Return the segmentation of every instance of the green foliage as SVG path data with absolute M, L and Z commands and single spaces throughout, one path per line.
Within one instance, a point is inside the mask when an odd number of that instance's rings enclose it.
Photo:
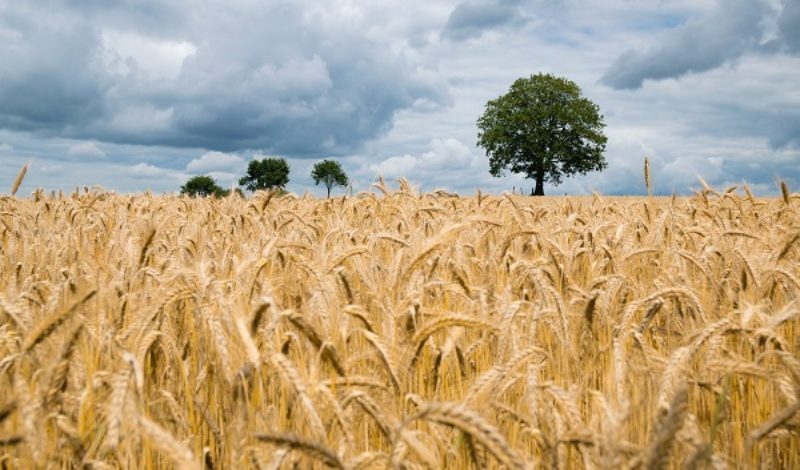
M 330 197 L 331 189 L 335 186 L 347 186 L 349 183 L 349 179 L 338 161 L 332 160 L 323 160 L 314 165 L 311 175 L 314 180 L 316 185 L 319 185 L 321 181 L 327 188 L 327 196 Z
M 246 197 L 244 193 L 241 189 L 237 187 L 238 188 L 233 188 L 233 193 L 239 197 L 243 198 L 247 198 Z M 231 189 L 223 189 L 222 192 L 222 196 L 223 196 L 227 197 L 231 195 Z
M 508 93 L 488 102 L 483 115 L 478 120 L 478 145 L 485 149 L 490 159 L 490 173 L 498 178 L 507 170 L 537 180 L 534 194 L 544 195 L 543 184 L 546 181 L 556 185 L 560 184 L 563 176 L 606 169 L 607 164 L 603 155 L 607 139 L 603 133 L 605 125 L 598 106 L 586 98 L 582 97 L 580 88 L 573 81 L 547 74 L 539 74 L 526 78 L 520 78 L 514 82 Z
M 290 169 L 288 164 L 284 158 L 275 157 L 259 160 L 250 160 L 246 175 L 239 180 L 239 184 L 246 187 L 250 191 L 262 190 L 276 188 L 283 190 L 289 181 L 289 175 Z
M 211 196 L 222 197 L 228 194 L 230 192 L 222 188 L 217 184 L 213 177 L 207 176 L 194 176 L 187 181 L 180 189 L 180 193 L 192 196 L 197 196 L 204 197 Z

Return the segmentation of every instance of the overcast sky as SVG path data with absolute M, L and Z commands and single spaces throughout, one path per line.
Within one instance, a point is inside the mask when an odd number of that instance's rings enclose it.
M 650 156 L 656 191 L 685 193 L 698 186 L 698 175 L 717 187 L 747 181 L 759 194 L 774 193 L 781 178 L 796 190 L 800 184 L 800 0 L 467 0 L 463 1 L 431 0 L 192 0 L 0 0 L 0 192 L 7 191 L 22 164 L 32 162 L 20 193 L 29 194 L 34 188 L 59 189 L 98 185 L 118 192 L 173 192 L 192 175 L 211 174 L 225 187 L 237 181 L 251 158 L 284 155 L 292 166 L 290 191 L 325 194 L 309 177 L 312 163 L 324 158 L 340 159 L 357 191 L 368 188 L 380 174 L 388 181 L 403 176 L 424 190 L 442 188 L 467 194 L 533 187 L 533 182 L 511 175 L 496 179 L 488 174 L 488 158 L 476 145 L 476 121 L 488 100 L 505 93 L 515 79 L 544 71 L 574 80 L 605 115 L 608 169 L 545 187 L 548 194 L 643 193 L 642 158 Z

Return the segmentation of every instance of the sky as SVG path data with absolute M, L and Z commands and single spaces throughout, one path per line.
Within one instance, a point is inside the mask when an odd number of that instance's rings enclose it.
M 487 102 L 505 93 L 516 79 L 543 72 L 565 77 L 580 85 L 583 95 L 598 104 L 606 122 L 608 170 L 567 178 L 560 186 L 545 185 L 547 194 L 643 194 L 643 158 L 650 158 L 653 183 L 658 194 L 686 194 L 699 187 L 699 177 L 720 189 L 745 182 L 758 194 L 775 194 L 782 179 L 795 191 L 800 185 L 800 0 L 406 0 L 402 2 L 383 0 L 0 0 L 0 193 L 7 191 L 22 165 L 31 164 L 19 193 L 98 186 L 115 192 L 174 192 L 193 175 L 211 175 L 225 188 L 236 183 L 253 157 L 282 156 L 291 164 L 289 191 L 325 195 L 309 176 L 315 161 L 337 158 L 350 177 L 354 191 L 368 190 L 380 175 L 391 185 L 401 176 L 423 191 L 442 189 L 463 193 L 531 190 L 534 183 L 520 175 L 490 176 L 485 152 L 477 146 L 477 121 Z

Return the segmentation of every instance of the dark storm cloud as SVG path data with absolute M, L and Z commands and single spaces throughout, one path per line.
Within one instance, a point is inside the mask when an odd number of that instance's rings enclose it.
M 694 105 L 687 102 L 685 110 L 688 115 L 702 116 L 702 119 L 692 118 L 693 126 L 686 130 L 687 137 L 700 138 L 704 136 L 713 136 L 721 140 L 747 136 L 764 139 L 769 148 L 776 150 L 791 148 L 800 149 L 800 112 L 795 101 L 787 99 L 785 103 L 776 102 L 775 94 L 781 93 L 780 89 L 767 91 L 766 86 L 759 91 L 766 97 L 769 93 L 770 98 L 761 103 L 757 94 L 751 98 L 741 94 L 737 102 L 734 97 L 728 97 Z M 677 121 L 681 119 L 680 113 L 673 112 Z M 753 92 L 743 87 L 743 93 Z
M 346 24 L 326 22 L 322 14 L 310 15 L 302 4 L 244 5 L 240 2 L 200 3 L 178 16 L 168 2 L 150 1 L 138 2 L 12 2 L 0 10 L 0 128 L 33 132 L 49 137 L 88 138 L 106 142 L 231 150 L 254 149 L 297 155 L 343 154 L 390 129 L 395 112 L 425 101 L 438 105 L 448 103 L 447 89 L 414 68 L 402 55 Z M 143 63 L 149 58 L 126 56 L 108 45 L 108 31 L 158 49 L 177 44 L 192 48 L 175 77 L 158 76 Z
M 720 2 L 710 14 L 703 18 L 693 19 L 671 31 L 660 45 L 647 51 L 630 50 L 621 55 L 611 66 L 600 81 L 616 89 L 635 89 L 641 87 L 644 81 L 649 79 L 655 80 L 680 77 L 687 74 L 707 71 L 737 58 L 756 47 L 763 34 L 762 20 L 769 8 L 760 0 L 728 0 Z
M 68 26 L 59 30 L 46 22 L 40 22 L 35 18 L 19 14 L 12 10 L 4 10 L 0 7 L 0 59 L 0 70 L 0 127 L 25 130 L 45 129 L 58 131 L 68 123 L 79 126 L 87 123 L 92 115 L 103 113 L 103 95 L 109 84 L 102 72 L 93 65 L 94 44 L 98 40 L 94 32 Z
M 783 0 L 783 9 L 780 17 L 778 21 L 779 31 L 779 40 L 784 47 L 790 52 L 796 54 L 800 53 L 800 2 L 796 0 Z
M 502 26 L 513 25 L 523 25 L 527 20 L 515 1 L 502 0 L 486 1 L 471 1 L 467 0 L 458 4 L 449 16 L 447 23 L 442 31 L 442 36 L 455 41 L 460 41 L 481 36 L 485 31 Z
M 800 149 L 800 110 L 794 109 L 783 113 L 777 112 L 770 112 L 764 121 L 774 125 L 765 130 L 769 138 L 769 145 L 773 148 L 778 149 L 790 147 Z

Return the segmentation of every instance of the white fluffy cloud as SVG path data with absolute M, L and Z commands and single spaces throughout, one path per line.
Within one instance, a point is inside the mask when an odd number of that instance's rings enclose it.
M 396 156 L 388 158 L 379 163 L 369 165 L 369 171 L 374 173 L 378 176 L 383 176 L 389 178 L 395 178 L 408 175 L 413 175 L 417 169 L 419 160 L 419 158 L 411 155 L 404 155 L 402 156 Z
M 141 162 L 134 165 L 129 168 L 129 174 L 134 177 L 141 178 L 147 178 L 160 177 L 168 174 L 168 171 L 150 164 Z
M 76 144 L 70 147 L 67 154 L 71 156 L 80 157 L 101 158 L 106 156 L 106 153 L 101 149 L 97 143 L 93 142 L 81 142 L 83 143 Z
M 105 67 L 112 72 L 124 75 L 140 72 L 147 74 L 150 78 L 157 79 L 173 80 L 178 78 L 185 59 L 197 52 L 197 47 L 188 41 L 163 40 L 126 31 L 114 30 L 102 30 L 101 36 L 102 55 Z
M 423 186 L 423 189 L 446 188 L 465 190 L 473 190 L 479 186 L 487 186 L 479 180 L 476 181 L 475 175 L 482 175 L 488 173 L 488 167 L 487 160 L 479 155 L 477 151 L 454 138 L 442 139 L 437 138 L 429 142 L 428 150 L 415 155 L 409 154 L 387 158 L 379 163 L 368 164 L 361 168 L 358 173 L 365 176 L 370 175 L 372 179 L 381 176 L 389 180 L 403 177 Z M 424 179 L 415 178 L 415 175 L 427 175 Z
M 451 138 L 446 139 L 433 139 L 430 143 L 430 150 L 419 155 L 414 156 L 410 155 L 397 156 L 391 157 L 377 164 L 369 164 L 369 170 L 381 176 L 393 178 L 418 174 L 428 174 L 428 172 L 442 172 L 470 170 L 478 160 L 470 148 L 458 140 Z
M 205 173 L 217 171 L 241 171 L 246 165 L 245 160 L 237 155 L 213 151 L 205 153 L 199 158 L 191 160 L 186 167 L 187 172 L 195 174 Z

